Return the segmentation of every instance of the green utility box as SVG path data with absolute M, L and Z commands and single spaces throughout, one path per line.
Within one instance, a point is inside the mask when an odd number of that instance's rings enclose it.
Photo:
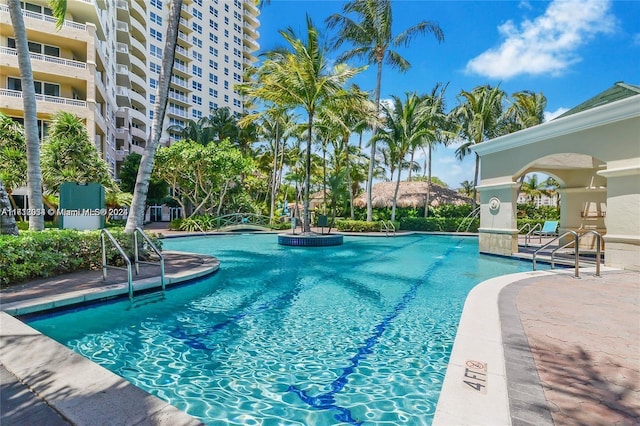
M 104 187 L 98 183 L 90 183 L 84 184 L 68 182 L 60 185 L 59 226 L 60 229 L 92 230 L 104 228 L 106 212 L 105 205 L 105 194 Z

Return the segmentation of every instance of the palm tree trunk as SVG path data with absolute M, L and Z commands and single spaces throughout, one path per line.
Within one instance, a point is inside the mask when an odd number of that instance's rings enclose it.
M 152 126 L 151 140 L 147 143 L 140 163 L 130 210 L 125 229 L 125 233 L 132 233 L 138 227 L 143 225 L 146 200 L 156 152 L 159 145 L 162 132 L 162 127 L 168 100 L 169 89 L 173 67 L 182 4 L 182 0 L 171 0 L 166 40 L 156 96 Z
M 311 153 L 312 137 L 313 111 L 309 111 L 308 134 L 307 146 L 306 159 L 306 167 L 305 165 L 306 172 L 304 190 L 304 207 L 303 216 L 304 214 L 303 223 L 303 233 L 307 233 L 310 232 L 310 212 L 309 210 L 310 206 L 309 201 L 311 166 Z
M 414 157 L 415 149 L 412 149 L 411 152 L 409 166 L 408 176 L 407 181 L 411 181 L 413 165 L 414 161 Z
M 19 0 L 9 0 L 8 4 L 10 16 L 12 23 L 18 57 L 18 61 L 20 72 L 24 114 L 24 125 L 26 145 L 27 165 L 27 190 L 29 209 L 37 213 L 44 211 L 42 200 L 42 175 L 40 163 L 40 144 L 37 123 L 37 109 L 34 83 L 27 37 L 21 6 Z M 29 215 L 29 230 L 40 231 L 44 230 L 44 213 Z
M 399 187 L 401 179 L 401 174 L 399 171 L 398 175 L 395 188 L 392 206 L 391 222 L 395 221 L 395 217 L 397 201 L 397 196 L 399 191 Z M 399 160 L 398 169 L 400 170 L 402 160 Z
M 327 192 L 326 171 L 326 140 L 322 142 L 323 158 L 323 214 L 325 214 L 326 216 L 327 200 Z
M 7 193 L 3 185 L 2 180 L 0 180 L 0 235 L 18 235 L 19 233 L 13 213 L 13 209 Z
M 480 159 L 479 154 L 475 153 L 475 165 L 474 184 L 473 193 L 472 206 L 474 211 L 475 209 L 477 204 L 476 200 L 477 196 L 477 191 L 478 179 L 479 171 Z
M 377 125 L 374 120 L 372 131 L 371 150 L 367 182 L 367 222 L 371 222 L 373 218 L 372 213 L 372 186 L 376 149 L 376 142 L 375 137 L 377 130 Z M 380 95 L 381 87 L 382 65 L 382 57 L 377 62 L 377 74 L 375 94 L 376 110 L 376 117 L 379 117 L 380 107 Z
M 429 144 L 428 155 L 428 163 L 427 170 L 428 168 L 427 190 L 425 206 L 424 218 L 428 218 L 428 213 L 430 202 L 431 181 L 432 177 L 432 148 L 431 144 Z
M 273 159 L 272 183 L 271 192 L 270 215 L 270 224 L 272 224 L 274 216 L 275 208 L 276 187 L 277 171 L 277 160 L 279 148 L 279 126 L 276 121 L 276 129 Z
M 345 135 L 343 142 L 346 148 L 345 151 L 345 155 L 347 174 L 347 182 L 349 194 L 350 211 L 350 215 L 351 221 L 355 219 L 353 198 L 353 190 L 351 178 L 350 167 L 350 160 L 349 153 L 348 136 Z M 335 219 L 335 212 L 334 217 Z

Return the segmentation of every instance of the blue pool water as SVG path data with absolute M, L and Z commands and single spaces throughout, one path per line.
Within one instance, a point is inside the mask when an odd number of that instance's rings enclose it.
M 431 424 L 466 294 L 479 282 L 498 275 L 531 270 L 528 263 L 478 254 L 477 239 L 457 236 L 410 236 L 390 238 L 346 237 L 343 247 L 303 248 L 279 246 L 275 235 L 256 234 L 163 240 L 164 249 L 211 254 L 221 259 L 221 268 L 215 275 L 169 290 L 165 300 L 130 309 L 128 300 L 29 319 L 31 326 L 140 387 L 209 424 L 278 425 L 385 424 Z

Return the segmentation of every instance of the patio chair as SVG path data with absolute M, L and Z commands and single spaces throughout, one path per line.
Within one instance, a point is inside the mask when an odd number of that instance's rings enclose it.
M 534 231 L 534 235 L 542 237 L 543 236 L 557 236 L 557 233 L 558 221 L 545 221 L 543 226 L 541 230 L 539 231 Z

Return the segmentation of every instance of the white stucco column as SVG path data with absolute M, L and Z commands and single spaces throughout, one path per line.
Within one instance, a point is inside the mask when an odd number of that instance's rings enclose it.
M 607 169 L 599 171 L 598 174 L 607 178 L 607 213 L 605 219 L 607 233 L 604 237 L 606 248 L 605 265 L 613 267 L 622 267 L 633 270 L 640 271 L 640 194 L 638 190 L 640 186 L 640 157 L 607 163 Z
M 509 176 L 508 181 L 485 183 L 477 187 L 480 194 L 480 217 L 479 240 L 479 249 L 480 253 L 486 253 L 510 256 L 518 251 L 517 208 L 517 190 L 520 184 L 513 182 Z

